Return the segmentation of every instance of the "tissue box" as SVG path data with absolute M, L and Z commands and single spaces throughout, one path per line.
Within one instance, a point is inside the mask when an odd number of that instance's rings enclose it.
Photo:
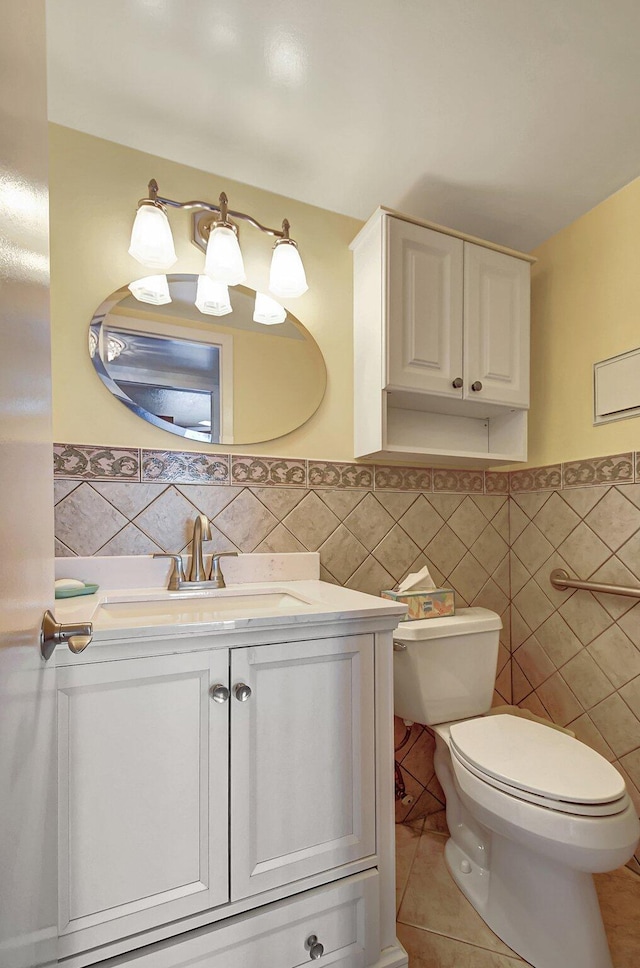
M 437 589 L 428 591 L 414 590 L 402 592 L 384 591 L 380 593 L 383 598 L 402 603 L 407 605 L 409 610 L 407 614 L 401 621 L 411 621 L 429 618 L 436 618 L 455 615 L 455 607 L 454 592 L 450 589 Z

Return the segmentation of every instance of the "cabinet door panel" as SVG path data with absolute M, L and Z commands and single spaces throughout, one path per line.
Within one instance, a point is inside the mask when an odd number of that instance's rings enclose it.
M 388 314 L 388 386 L 426 391 L 459 399 L 463 393 L 452 386 L 454 380 L 462 376 L 462 318 L 463 242 L 459 239 L 393 218 L 388 218 L 387 258 L 388 272 L 387 308 Z
M 233 901 L 375 853 L 374 799 L 373 636 L 364 635 L 234 650 L 232 654 L 231 853 L 231 892 Z M 240 681 L 249 685 L 253 693 L 246 702 L 237 701 L 233 689 Z
M 465 243 L 465 299 L 464 398 L 480 402 L 511 405 L 520 408 L 527 408 L 529 402 L 530 265 L 523 260 L 470 243 Z M 475 381 L 482 383 L 482 389 L 475 393 L 471 388 Z
M 228 684 L 228 652 L 224 651 L 135 659 L 64 668 L 59 671 L 59 770 L 60 934 L 79 933 L 79 947 L 85 948 L 228 901 L 228 706 L 211 701 L 208 691 L 213 680 Z

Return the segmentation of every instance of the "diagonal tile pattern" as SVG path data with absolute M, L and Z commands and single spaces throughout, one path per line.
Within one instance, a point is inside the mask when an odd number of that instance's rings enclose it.
M 549 583 L 550 570 L 559 567 L 580 578 L 632 586 L 640 585 L 640 510 L 638 506 L 638 484 L 574 486 L 552 491 L 533 491 L 513 495 L 510 501 L 512 614 L 512 677 L 514 701 L 572 729 L 580 739 L 611 760 L 624 776 L 640 811 L 640 605 L 630 598 L 579 591 L 556 591 Z M 548 543 L 542 546 L 536 532 Z
M 142 482 L 128 452 L 59 445 L 55 485 L 56 551 L 58 555 L 149 554 L 156 550 L 181 551 L 188 545 L 194 515 L 201 511 L 212 521 L 213 544 L 222 550 L 292 551 L 319 550 L 323 579 L 375 594 L 427 563 L 438 585 L 455 589 L 458 605 L 483 605 L 500 613 L 503 625 L 494 704 L 514 702 L 572 728 L 579 737 L 610 758 L 625 777 L 640 810 L 640 604 L 629 598 L 552 589 L 548 573 L 558 566 L 582 578 L 625 584 L 640 584 L 640 483 L 601 484 L 598 467 L 589 486 L 574 478 L 559 487 L 556 478 L 534 473 L 526 488 L 506 494 L 485 476 L 485 493 L 476 493 L 477 482 L 460 475 L 407 468 L 381 469 L 377 485 L 364 486 L 372 475 L 350 479 L 357 466 L 322 464 L 307 481 L 305 469 L 277 460 L 238 458 L 233 481 L 222 474 L 231 462 L 219 454 L 199 465 L 197 456 L 144 452 Z M 425 754 L 400 763 L 410 803 L 398 806 L 399 819 L 429 816 L 443 803 L 424 738 Z

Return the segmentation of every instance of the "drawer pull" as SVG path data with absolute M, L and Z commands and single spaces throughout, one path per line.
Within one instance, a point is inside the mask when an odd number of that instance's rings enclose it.
M 452 387 L 456 389 L 462 388 L 463 386 L 463 379 L 460 377 L 458 377 L 452 381 Z
M 483 386 L 481 381 L 475 381 L 471 386 L 471 390 L 475 392 L 478 392 L 482 390 Z
M 252 693 L 251 688 L 247 684 L 242 683 L 235 685 L 234 691 L 235 697 L 238 701 L 243 702 L 247 701 L 250 697 Z
M 310 935 L 306 942 L 306 946 L 308 947 L 311 960 L 317 960 L 321 958 L 324 952 L 324 947 L 318 940 L 317 935 Z

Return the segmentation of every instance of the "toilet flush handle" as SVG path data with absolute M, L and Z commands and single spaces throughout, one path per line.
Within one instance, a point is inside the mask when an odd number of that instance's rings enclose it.
M 398 640 L 393 640 L 393 650 L 397 652 L 406 651 L 408 645 Z

